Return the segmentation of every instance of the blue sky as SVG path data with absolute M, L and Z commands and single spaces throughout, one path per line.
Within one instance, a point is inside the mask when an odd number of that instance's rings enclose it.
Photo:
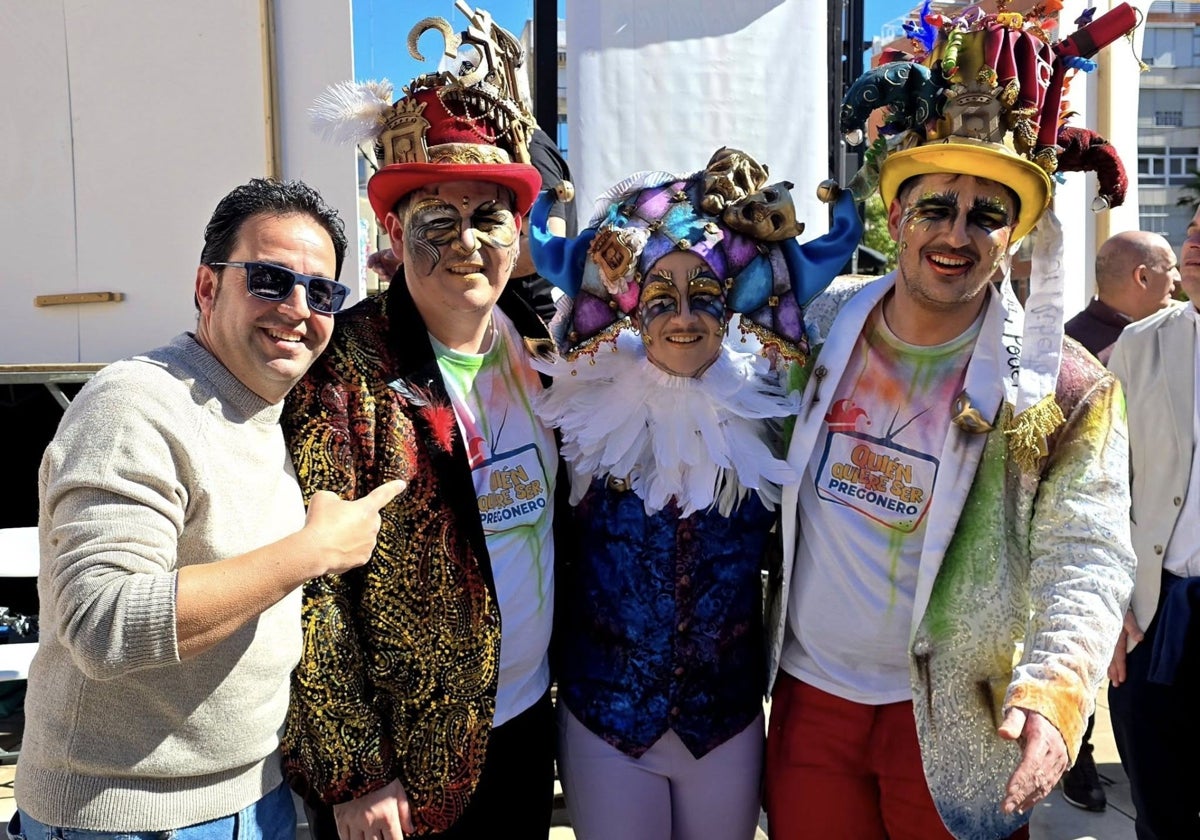
M 443 46 L 440 33 L 429 31 L 420 40 L 419 47 L 426 60 L 424 64 L 409 58 L 406 39 L 412 26 L 425 17 L 432 16 L 446 18 L 457 32 L 466 28 L 466 17 L 456 9 L 452 0 L 352 0 L 355 75 L 358 80 L 388 78 L 394 85 L 398 96 L 401 87 L 419 74 L 436 71 L 439 53 Z M 532 18 L 533 0 L 467 0 L 468 5 L 485 8 L 499 25 L 519 36 L 526 20 Z M 559 0 L 559 15 L 564 15 L 565 0 Z
M 441 36 L 434 30 L 421 37 L 420 48 L 427 61 L 424 65 L 409 58 L 406 44 L 408 32 L 417 21 L 428 16 L 443 17 L 450 21 L 456 32 L 465 29 L 466 19 L 456 8 L 451 0 L 352 0 L 354 24 L 355 77 L 359 80 L 387 78 L 393 82 L 398 96 L 400 87 L 416 76 L 436 69 L 438 52 L 442 48 Z M 518 36 L 525 22 L 532 14 L 533 0 L 477 0 L 478 4 L 488 11 L 496 22 Z M 884 23 L 903 15 L 919 4 L 919 0 L 865 0 L 864 35 L 868 42 Z M 559 16 L 565 14 L 565 0 L 558 0 Z M 474 6 L 473 0 L 466 1 Z

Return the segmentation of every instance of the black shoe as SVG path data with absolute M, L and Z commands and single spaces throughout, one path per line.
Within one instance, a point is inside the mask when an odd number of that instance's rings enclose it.
M 1095 812 L 1105 811 L 1106 805 L 1106 797 L 1093 759 L 1091 745 L 1086 743 L 1080 751 L 1076 763 L 1062 776 L 1062 791 L 1064 799 L 1069 803 L 1079 808 Z

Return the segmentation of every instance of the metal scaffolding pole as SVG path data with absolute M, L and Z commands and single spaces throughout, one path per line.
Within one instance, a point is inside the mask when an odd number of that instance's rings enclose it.
M 557 74 L 558 70 L 557 55 L 557 0 L 534 0 L 533 21 L 533 67 L 534 85 L 533 96 L 534 116 L 541 128 L 553 138 L 557 138 Z

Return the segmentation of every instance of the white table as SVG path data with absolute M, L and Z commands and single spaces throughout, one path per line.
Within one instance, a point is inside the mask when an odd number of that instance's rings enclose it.
M 24 527 L 0 528 L 0 578 L 21 577 L 37 577 L 39 568 L 39 549 L 38 528 L 34 526 Z
M 0 682 L 27 679 L 30 664 L 38 647 L 38 643 L 34 642 L 18 643 L 0 644 Z
M 13 528 L 0 528 L 0 578 L 36 578 L 39 567 L 39 544 L 37 527 L 17 527 Z M 38 642 L 0 643 L 0 683 L 27 679 L 30 665 L 38 646 Z M 12 749 L 0 748 L 0 764 L 11 764 L 17 762 L 20 749 L 19 745 Z

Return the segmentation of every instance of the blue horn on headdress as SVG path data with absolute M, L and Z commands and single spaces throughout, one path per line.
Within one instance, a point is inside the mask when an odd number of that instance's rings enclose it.
M 802 308 L 828 286 L 846 264 L 861 241 L 863 226 L 857 211 L 852 193 L 848 190 L 842 190 L 836 201 L 832 228 L 827 234 L 801 245 L 794 238 L 781 242 L 783 252 L 792 281 L 792 289 L 798 303 Z
M 542 192 L 534 204 L 530 216 L 530 243 L 531 255 L 538 273 L 569 297 L 574 298 L 577 294 L 581 284 L 589 246 L 596 233 L 595 229 L 586 229 L 575 238 L 556 236 L 548 231 L 547 226 L 550 210 L 559 199 L 556 189 L 549 189 Z
M 919 128 L 928 120 L 939 115 L 941 104 L 941 88 L 927 67 L 911 62 L 902 61 L 888 63 L 864 73 L 851 85 L 844 98 L 840 118 L 840 128 L 848 143 L 855 146 L 862 142 L 867 119 L 873 111 L 886 106 L 891 108 L 895 125 L 904 128 Z

